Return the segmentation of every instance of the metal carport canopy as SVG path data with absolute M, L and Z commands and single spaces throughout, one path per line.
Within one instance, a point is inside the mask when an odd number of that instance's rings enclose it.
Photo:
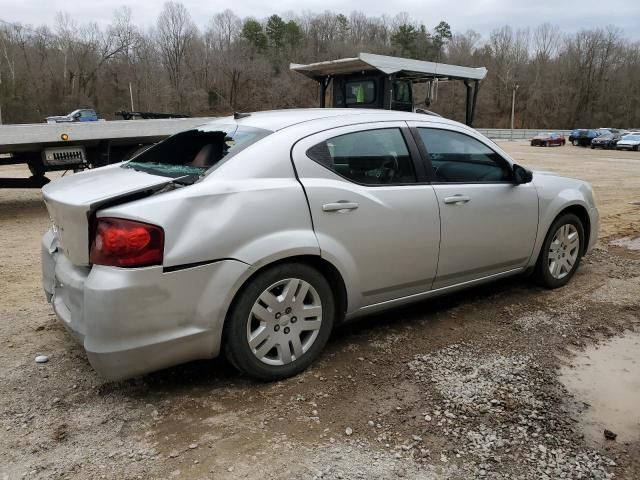
M 313 79 L 358 71 L 378 70 L 388 74 L 392 74 L 401 72 L 409 74 L 417 74 L 415 80 L 419 81 L 431 78 L 445 79 L 478 80 L 484 79 L 487 73 L 487 69 L 483 67 L 478 68 L 461 66 L 425 61 L 365 53 L 361 53 L 356 57 L 314 63 L 306 65 L 296 64 L 291 64 L 290 69 Z

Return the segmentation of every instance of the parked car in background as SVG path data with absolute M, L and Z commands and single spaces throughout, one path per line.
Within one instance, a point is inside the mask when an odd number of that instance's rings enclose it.
M 616 149 L 621 150 L 629 150 L 638 151 L 640 148 L 640 133 L 632 133 L 623 136 L 616 144 Z
M 554 132 L 543 132 L 545 133 L 540 133 L 531 139 L 531 146 L 540 146 L 544 147 L 556 145 L 559 146 L 564 146 L 566 142 L 564 136 Z
M 92 109 L 77 109 L 66 115 L 60 116 L 50 116 L 46 118 L 46 123 L 58 123 L 79 122 L 83 122 L 98 121 L 99 119 L 97 113 Z
M 573 140 L 578 137 L 579 129 L 572 129 L 568 137 L 568 141 L 573 144 Z
M 617 143 L 622 137 L 619 133 L 605 133 L 593 139 L 591 143 L 591 148 L 593 149 L 597 148 L 610 149 L 615 148 Z
M 597 239 L 599 219 L 590 184 L 548 172 L 532 172 L 519 165 L 497 145 L 468 126 L 447 119 L 408 112 L 365 109 L 300 109 L 233 115 L 169 137 L 129 161 L 55 179 L 43 188 L 44 201 L 54 224 L 42 241 L 43 288 L 59 319 L 83 346 L 94 369 L 110 379 L 121 379 L 192 360 L 226 354 L 232 365 L 260 380 L 277 380 L 301 372 L 319 356 L 334 326 L 349 319 L 516 274 L 531 273 L 547 288 L 566 286 Z
M 600 135 L 602 133 L 596 129 L 579 129 L 576 135 L 574 135 L 571 141 L 572 145 L 577 146 L 584 146 L 582 147 L 590 146 L 592 140 Z

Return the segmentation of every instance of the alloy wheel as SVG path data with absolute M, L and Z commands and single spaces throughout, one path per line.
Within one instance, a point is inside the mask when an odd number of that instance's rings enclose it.
M 284 365 L 289 364 L 299 359 L 309 350 L 316 340 L 322 323 L 322 303 L 319 295 L 311 284 L 298 278 L 289 278 L 276 282 L 263 291 L 255 302 L 248 317 L 246 331 L 248 344 L 255 357 L 262 362 L 269 365 Z
M 563 278 L 570 273 L 578 258 L 580 247 L 580 240 L 578 231 L 574 225 L 570 224 L 564 224 L 558 228 L 549 247 L 548 258 L 548 268 L 551 275 L 558 280 Z

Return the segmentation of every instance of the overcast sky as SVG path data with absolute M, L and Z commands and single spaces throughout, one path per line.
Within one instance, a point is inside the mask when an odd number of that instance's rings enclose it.
M 304 0 L 280 0 L 268 2 L 261 0 L 237 0 L 232 3 L 212 0 L 183 0 L 194 20 L 200 27 L 204 26 L 212 15 L 229 7 L 240 17 L 253 16 L 262 19 L 274 13 L 282 15 L 288 12 L 299 14 L 304 10 L 318 12 L 329 10 L 347 14 L 355 9 L 372 16 L 387 14 L 392 16 L 403 11 L 432 29 L 441 19 L 447 21 L 455 32 L 473 29 L 485 36 L 494 28 L 507 24 L 514 28 L 535 26 L 544 22 L 557 23 L 564 32 L 573 32 L 583 28 L 603 27 L 610 24 L 621 28 L 627 38 L 640 41 L 640 0 L 424 0 Z M 63 11 L 68 12 L 80 22 L 95 21 L 104 26 L 110 22 L 113 10 L 122 5 L 128 5 L 132 9 L 133 19 L 138 26 L 146 28 L 154 24 L 158 13 L 162 7 L 163 1 L 147 0 L 133 0 L 126 2 L 115 0 L 0 0 L 0 20 L 32 25 L 53 24 L 56 12 Z

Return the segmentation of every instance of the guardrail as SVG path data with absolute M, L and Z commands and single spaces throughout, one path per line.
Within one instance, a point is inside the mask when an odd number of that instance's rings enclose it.
M 571 130 L 538 129 L 506 129 L 484 128 L 476 128 L 477 131 L 486 136 L 492 139 L 511 140 L 521 140 L 525 139 L 527 140 L 537 135 L 542 132 L 553 132 L 558 133 L 567 137 L 570 135 Z

